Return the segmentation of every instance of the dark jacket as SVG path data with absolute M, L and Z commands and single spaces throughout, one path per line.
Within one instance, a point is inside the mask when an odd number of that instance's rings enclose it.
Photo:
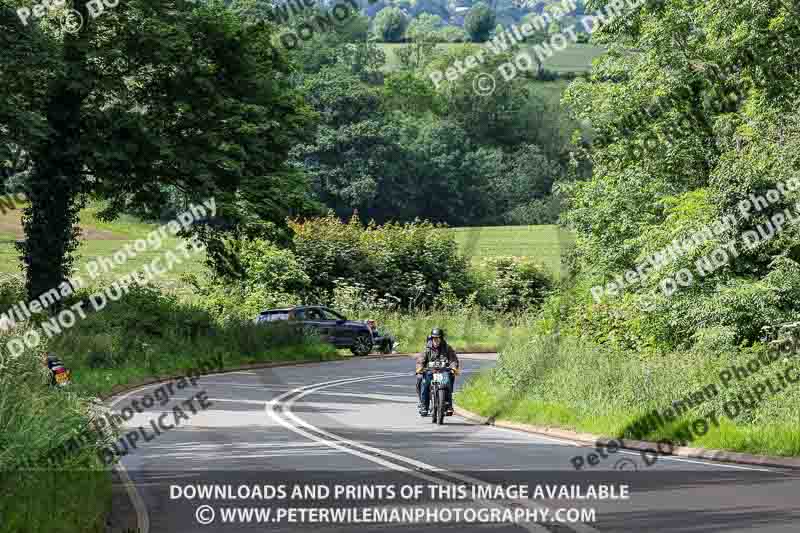
M 446 358 L 450 362 L 453 367 L 457 368 L 460 366 L 458 358 L 452 347 L 443 340 L 440 344 L 438 350 L 433 348 L 431 340 L 429 338 L 424 349 L 416 358 L 416 367 L 426 369 L 429 362 L 435 360 L 442 358 Z

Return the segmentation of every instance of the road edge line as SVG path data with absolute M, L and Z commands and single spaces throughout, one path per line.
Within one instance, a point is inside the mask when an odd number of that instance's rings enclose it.
M 354 360 L 377 359 L 407 357 L 407 354 L 379 354 L 377 355 L 346 357 L 337 359 L 310 361 L 297 361 L 269 362 L 250 364 L 202 373 L 202 376 L 220 375 L 245 370 L 253 370 L 278 367 L 285 367 L 338 362 Z M 145 504 L 135 485 L 130 478 L 124 466 L 120 464 L 113 467 L 118 473 L 128 496 L 137 514 L 137 530 L 141 533 L 149 533 L 149 515 Z M 120 389 L 99 396 L 104 403 L 112 405 L 121 399 L 117 397 L 127 395 L 141 388 L 151 385 L 181 378 L 185 375 L 174 375 L 145 378 L 145 381 L 126 384 Z
M 454 405 L 454 412 L 459 416 L 482 425 L 487 425 L 541 435 L 557 437 L 591 446 L 599 445 L 606 445 L 612 441 L 616 443 L 619 448 L 651 453 L 655 453 L 660 456 L 676 456 L 722 463 L 730 463 L 754 466 L 763 466 L 800 470 L 800 458 L 785 458 L 773 456 L 755 455 L 724 450 L 688 447 L 674 447 L 670 453 L 659 452 L 659 444 L 654 442 L 623 439 L 615 439 L 587 433 L 578 433 L 570 430 L 499 420 L 485 417 Z

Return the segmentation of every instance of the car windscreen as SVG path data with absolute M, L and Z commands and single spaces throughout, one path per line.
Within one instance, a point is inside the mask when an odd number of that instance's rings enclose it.
M 260 318 L 260 321 L 273 321 L 288 320 L 289 314 L 288 312 L 271 312 L 263 314 Z
M 325 320 L 345 320 L 345 317 L 329 309 L 323 309 L 321 311 L 323 315 Z

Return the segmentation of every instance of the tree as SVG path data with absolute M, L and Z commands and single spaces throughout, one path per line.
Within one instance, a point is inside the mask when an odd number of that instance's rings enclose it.
M 719 218 L 734 215 L 731 227 L 669 261 L 655 274 L 624 290 L 627 305 L 656 293 L 655 310 L 635 326 L 665 347 L 691 346 L 700 328 L 727 328 L 733 344 L 757 341 L 761 326 L 793 320 L 800 310 L 800 236 L 795 225 L 756 247 L 747 246 L 742 236 L 797 201 L 797 193 L 776 196 L 776 202 L 747 217 L 738 209 L 739 202 L 774 188 L 795 176 L 800 146 L 800 116 L 795 103 L 800 100 L 800 72 L 795 59 L 800 51 L 800 28 L 796 6 L 776 0 L 762 0 L 736 5 L 720 0 L 695 4 L 668 0 L 643 4 L 622 18 L 599 27 L 592 39 L 611 45 L 611 52 L 597 60 L 591 80 L 573 83 L 563 99 L 579 120 L 590 121 L 596 132 L 591 157 L 594 172 L 589 180 L 576 182 L 569 192 L 567 220 L 577 233 L 579 263 L 585 276 L 601 280 L 635 267 L 676 240 L 680 242 Z M 699 267 L 714 249 L 732 243 L 737 255 L 710 273 Z M 659 283 L 684 269 L 694 274 L 692 282 L 667 298 Z
M 529 24 L 534 28 L 532 34 L 526 37 L 525 38 L 525 42 L 531 44 L 538 44 L 543 42 L 548 39 L 549 35 L 546 29 L 541 29 L 538 25 L 542 23 L 542 16 L 535 13 L 527 13 L 520 22 Z M 539 60 L 532 54 L 537 61 Z
M 493 213 L 489 182 L 499 171 L 502 158 L 499 150 L 480 146 L 473 142 L 459 124 L 436 117 L 439 101 L 428 80 L 417 79 L 409 71 L 389 75 L 385 89 L 379 91 L 340 69 L 330 68 L 308 78 L 303 90 L 323 120 L 315 142 L 297 146 L 293 160 L 309 174 L 317 197 L 341 217 L 350 217 L 356 210 L 363 221 L 374 219 L 380 223 L 391 220 L 410 221 L 417 217 L 454 224 L 476 223 Z
M 202 4 L 186 1 L 130 0 L 92 19 L 84 1 L 70 0 L 62 8 L 80 13 L 84 22 L 77 33 L 60 32 L 53 23 L 65 14 L 55 9 L 23 26 L 14 11 L 3 6 L 0 31 L 7 46 L 0 47 L 1 72 L 28 72 L 1 85 L 8 102 L 23 102 L 34 123 L 14 139 L 30 156 L 34 166 L 26 190 L 32 205 L 24 211 L 23 224 L 26 237 L 21 249 L 31 299 L 67 280 L 77 240 L 77 215 L 87 195 L 95 194 L 110 201 L 101 216 L 109 220 L 126 209 L 160 205 L 165 185 L 173 186 L 193 201 L 215 196 L 220 218 L 228 220 L 230 229 L 246 223 L 272 221 L 281 225 L 286 217 L 312 207 L 303 177 L 285 164 L 290 148 L 313 134 L 314 115 L 288 83 L 290 68 L 285 58 L 272 47 L 273 27 L 265 24 L 245 24 L 241 17 L 218 3 Z M 0 131 L 19 132 L 19 121 L 0 109 Z M 212 226 L 203 230 L 203 238 L 213 241 L 219 233 Z
M 410 14 L 415 17 L 425 14 L 433 15 L 445 20 L 450 18 L 447 0 L 415 0 L 410 10 Z
M 469 34 L 470 38 L 473 42 L 485 42 L 489 37 L 491 32 L 495 25 L 495 13 L 483 2 L 476 2 L 469 10 L 465 18 L 464 25 L 465 31 Z
M 399 71 L 388 74 L 384 80 L 382 103 L 386 112 L 400 111 L 406 114 L 422 114 L 433 113 L 438 115 L 442 112 L 441 101 L 430 81 L 422 78 L 413 72 L 405 71 Z
M 440 16 L 427 13 L 421 13 L 418 17 L 413 19 L 409 25 L 406 34 L 411 40 L 429 40 L 431 35 L 434 35 L 438 29 L 442 26 L 442 19 Z
M 406 35 L 411 42 L 397 51 L 400 62 L 405 69 L 412 70 L 422 68 L 433 51 L 436 45 L 437 36 L 436 31 L 441 24 L 441 18 L 435 15 L 423 14 L 418 18 L 413 20 L 406 31 Z
M 523 73 L 506 82 L 498 74 L 499 65 L 513 61 L 512 53 L 486 55 L 483 62 L 471 69 L 454 81 L 443 81 L 438 88 L 442 101 L 443 114 L 460 125 L 474 142 L 480 145 L 495 146 L 511 149 L 522 143 L 539 141 L 539 131 L 552 134 L 552 126 L 547 122 L 554 117 L 544 108 L 540 97 Z M 463 64 L 466 57 L 475 53 L 476 44 L 438 54 L 426 67 L 431 70 L 444 70 L 458 62 Z M 479 94 L 475 88 L 481 84 L 494 82 L 488 95 Z
M 355 208 L 367 206 L 375 198 L 380 171 L 387 161 L 397 158 L 397 133 L 387 126 L 380 111 L 381 101 L 379 91 L 365 84 L 356 76 L 341 68 L 331 67 L 305 79 L 303 89 L 309 102 L 320 115 L 322 120 L 315 141 L 298 145 L 293 152 L 295 164 L 309 174 L 314 192 L 319 199 L 342 216 L 349 216 Z
M 407 18 L 399 8 L 393 7 L 388 7 L 383 9 L 378 13 L 373 21 L 373 31 L 377 38 L 385 42 L 401 42 L 403 38 L 407 25 Z
M 471 140 L 467 131 L 454 121 L 428 116 L 424 118 L 404 115 L 399 121 L 402 126 L 400 143 L 408 152 L 407 165 L 410 171 L 403 193 L 409 196 L 414 215 L 423 219 L 455 225 L 479 225 L 495 211 L 494 199 L 490 193 L 490 183 L 502 172 L 502 152 L 498 149 L 479 145 Z
M 502 174 L 491 183 L 492 194 L 497 204 L 496 212 L 504 217 L 497 222 L 506 223 L 515 221 L 525 209 L 529 209 L 532 202 L 539 200 L 550 194 L 554 181 L 561 176 L 563 172 L 559 165 L 549 160 L 540 147 L 533 144 L 523 144 L 514 152 L 505 157 Z
M 386 61 L 385 53 L 373 40 L 354 43 L 347 43 L 340 47 L 339 63 L 349 68 L 351 73 L 358 75 L 362 81 L 379 83 L 379 81 L 373 81 L 383 79 L 383 74 L 381 70 Z

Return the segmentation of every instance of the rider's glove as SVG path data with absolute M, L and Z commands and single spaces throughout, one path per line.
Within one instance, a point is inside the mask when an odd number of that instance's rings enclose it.
M 416 369 L 415 373 L 418 374 L 422 374 L 423 372 L 423 368 L 421 366 L 417 366 Z

